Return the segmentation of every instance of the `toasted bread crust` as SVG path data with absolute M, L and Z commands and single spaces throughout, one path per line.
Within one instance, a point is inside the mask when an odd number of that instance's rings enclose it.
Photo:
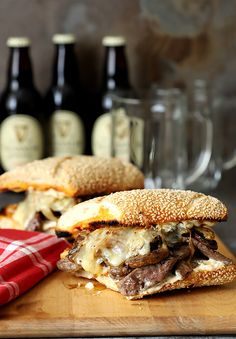
M 127 298 L 129 299 L 140 299 L 147 295 L 150 295 L 162 292 L 185 288 L 201 287 L 206 286 L 220 285 L 232 282 L 232 281 L 236 280 L 236 264 L 231 265 L 227 266 L 211 271 L 207 271 L 193 272 L 188 275 L 185 279 L 177 281 L 173 283 L 166 283 L 161 289 L 157 286 L 149 289 L 144 292 L 133 296 Z
M 227 219 L 227 209 L 224 204 L 217 199 L 203 194 L 190 191 L 163 189 L 143 189 L 141 190 L 134 190 L 114 193 L 108 196 L 96 198 L 80 204 L 73 207 L 60 218 L 58 224 L 58 229 L 71 231 L 73 233 L 73 228 L 90 228 L 99 227 L 104 224 L 110 224 L 123 226 L 150 227 L 154 225 L 173 222 L 193 220 L 206 221 L 222 221 Z
M 53 157 L 35 161 L 32 162 L 5 173 L 0 176 L 0 191 L 12 190 L 13 191 L 24 191 L 30 188 L 43 191 L 51 188 L 63 192 L 69 196 L 82 196 L 98 194 L 106 194 L 117 191 L 144 187 L 144 178 L 142 173 L 134 166 L 128 163 L 122 163 L 119 159 L 90 156 L 75 156 L 73 157 Z
M 179 280 L 173 283 L 169 283 L 163 284 L 160 289 L 160 284 L 150 288 L 145 291 L 135 295 L 125 297 L 130 300 L 136 299 L 140 299 L 146 296 L 151 295 L 157 294 L 162 292 L 180 289 L 200 287 L 209 286 L 213 286 L 226 284 L 232 282 L 236 280 L 236 264 L 232 264 L 227 266 L 210 271 L 204 270 L 206 271 L 192 272 L 186 277 L 182 280 Z M 112 278 L 104 276 L 97 276 L 96 280 L 103 284 L 108 288 L 115 291 L 119 292 L 119 288 L 116 282 Z M 80 276 L 86 277 L 87 272 L 83 272 Z

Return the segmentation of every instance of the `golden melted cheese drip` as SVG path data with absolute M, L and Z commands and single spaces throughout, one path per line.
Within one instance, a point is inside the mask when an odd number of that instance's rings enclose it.
M 41 212 L 45 216 L 47 220 L 54 221 L 53 225 L 55 226 L 57 219 L 54 215 L 53 211 L 61 212 L 62 213 L 71 207 L 75 205 L 76 202 L 73 198 L 65 196 L 64 193 L 58 192 L 52 189 L 46 191 L 39 191 L 31 190 L 27 192 L 27 196 L 23 201 L 19 203 L 14 213 L 13 214 L 12 218 L 22 226 L 22 229 L 25 229 L 30 220 L 33 218 L 36 212 Z
M 172 223 L 160 225 L 151 228 L 129 227 L 104 227 L 91 232 L 87 237 L 74 259 L 77 264 L 81 266 L 86 271 L 91 273 L 96 276 L 101 275 L 106 275 L 107 271 L 107 265 L 109 266 L 116 267 L 122 264 L 129 258 L 138 255 L 144 255 L 150 253 L 150 243 L 159 235 L 168 243 L 175 243 L 182 240 L 182 233 L 194 226 L 198 226 L 210 223 L 204 222 L 201 223 L 195 220 L 181 223 Z
M 144 255 L 150 252 L 150 242 L 157 236 L 159 231 L 156 229 L 149 229 L 126 227 L 103 227 L 105 228 L 98 229 L 90 233 L 84 244 L 76 256 L 75 261 L 82 266 L 84 270 L 90 272 L 95 275 L 104 274 L 106 273 L 106 268 L 103 264 L 103 260 L 111 266 L 119 266 L 127 259 L 136 255 Z

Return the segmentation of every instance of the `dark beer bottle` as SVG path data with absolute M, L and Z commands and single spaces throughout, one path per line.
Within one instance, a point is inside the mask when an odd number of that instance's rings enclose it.
M 103 68 L 103 72 L 101 102 L 101 111 L 100 116 L 95 120 L 91 139 L 92 151 L 94 155 L 107 156 L 111 156 L 111 116 L 110 112 L 112 107 L 112 94 L 132 89 L 131 88 L 129 78 L 128 65 L 126 55 L 126 41 L 124 37 L 120 36 L 105 36 L 102 41 L 105 51 L 105 55 Z
M 74 50 L 75 38 L 73 34 L 57 34 L 53 36 L 53 42 L 55 46 L 55 57 L 53 67 L 53 74 L 51 86 L 46 96 L 46 109 L 48 116 L 48 155 L 55 156 L 75 155 L 84 153 L 85 145 L 85 134 L 84 125 L 80 115 L 79 80 L 76 59 Z
M 29 53 L 30 41 L 27 37 L 12 37 L 7 40 L 7 45 L 10 50 L 9 63 L 8 68 L 7 83 L 2 95 L 0 103 L 1 128 L 0 135 L 0 145 L 1 165 L 4 171 L 9 170 L 17 166 L 34 160 L 39 159 L 43 156 L 43 139 L 41 122 L 42 106 L 41 98 L 33 83 L 33 78 L 31 62 Z

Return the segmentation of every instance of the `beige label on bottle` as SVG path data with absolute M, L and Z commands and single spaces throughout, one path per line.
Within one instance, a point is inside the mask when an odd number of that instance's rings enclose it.
M 95 122 L 92 135 L 92 149 L 94 155 L 104 156 L 108 157 L 112 155 L 122 160 L 127 162 L 131 161 L 141 168 L 143 164 L 144 127 L 144 123 L 142 119 L 135 117 L 128 117 L 124 108 L 120 108 L 115 111 L 101 115 Z M 115 126 L 112 126 L 113 122 Z
M 99 156 L 110 157 L 111 155 L 111 144 L 112 140 L 111 138 L 112 122 L 111 115 L 110 113 L 106 113 L 104 114 L 103 114 L 95 121 L 94 126 L 92 132 L 91 140 L 92 152 L 94 155 Z
M 4 170 L 9 170 L 14 168 L 19 165 L 21 165 L 34 160 L 39 159 L 43 156 L 43 139 L 42 132 L 40 124 L 34 117 L 22 114 L 16 114 L 6 118 L 1 125 L 0 141 L 1 149 L 1 163 Z
M 113 145 L 114 153 L 115 157 L 127 162 L 131 160 L 130 155 L 131 152 L 130 147 L 131 147 L 130 140 L 130 129 L 129 118 L 126 113 L 126 111 L 122 108 L 118 108 L 120 109 L 113 110 L 112 115 L 113 113 L 113 121 L 114 125 L 113 132 Z
M 82 121 L 80 117 L 75 113 L 70 111 L 62 110 L 56 110 L 52 115 L 50 123 L 50 137 L 51 151 L 51 155 L 56 156 L 76 155 L 84 153 L 85 143 L 85 135 L 84 126 Z
M 135 117 L 131 117 L 130 120 L 130 148 L 130 157 L 134 164 L 135 164 L 140 168 L 142 168 L 144 160 L 144 122 L 141 118 Z
M 135 163 L 140 169 L 143 165 L 144 151 L 144 123 L 142 119 L 137 117 L 132 116 L 128 116 L 123 108 L 120 108 L 113 112 L 114 129 L 113 144 L 114 151 L 114 155 L 124 161 L 129 161 Z

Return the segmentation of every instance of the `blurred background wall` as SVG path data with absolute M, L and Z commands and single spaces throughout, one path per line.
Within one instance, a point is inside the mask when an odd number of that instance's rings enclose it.
M 82 84 L 84 88 L 88 88 L 91 92 L 96 91 L 99 86 L 102 57 L 101 39 L 106 34 L 121 34 L 126 36 L 128 44 L 127 53 L 130 69 L 130 77 L 134 87 L 146 87 L 155 81 L 163 84 L 176 83 L 180 85 L 193 78 L 202 76 L 210 78 L 220 90 L 230 94 L 236 92 L 236 0 L 199 0 L 195 1 L 183 0 L 131 0 L 127 1 L 107 0 L 0 0 L 0 90 L 2 90 L 5 80 L 7 53 L 5 42 L 8 36 L 17 35 L 28 35 L 32 40 L 32 54 L 36 84 L 41 92 L 45 92 L 50 82 L 53 47 L 51 41 L 51 36 L 57 32 L 74 32 L 78 37 L 77 51 Z

